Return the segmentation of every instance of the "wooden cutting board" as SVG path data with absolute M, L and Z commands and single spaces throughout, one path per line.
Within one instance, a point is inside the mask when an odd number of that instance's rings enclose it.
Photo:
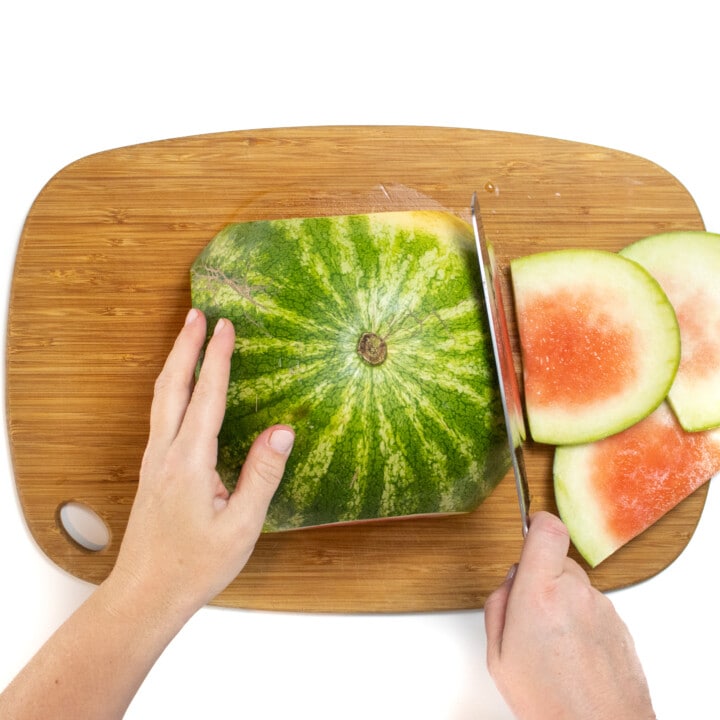
M 60 171 L 41 191 L 29 213 L 20 241 L 12 287 L 7 340 L 7 403 L 10 443 L 19 497 L 29 529 L 43 551 L 64 570 L 96 584 L 106 577 L 115 559 L 132 502 L 146 437 L 153 384 L 189 306 L 189 266 L 205 244 L 227 223 L 259 219 L 431 208 L 445 209 L 467 218 L 472 191 L 479 191 L 486 230 L 505 269 L 509 258 L 547 249 L 588 246 L 616 250 L 648 234 L 679 229 L 705 229 L 693 199 L 674 177 L 645 159 L 609 149 L 537 137 L 475 130 L 417 127 L 317 127 L 228 133 L 182 138 L 118 149 L 83 158 Z M 345 612 L 422 611 L 481 607 L 520 553 L 521 533 L 513 481 L 509 474 L 481 508 L 469 515 L 315 529 L 263 536 L 244 571 L 216 601 L 220 605 L 283 610 Z M 651 577 L 672 562 L 684 548 L 696 527 L 708 491 L 706 485 L 633 542 L 589 573 L 599 589 L 617 588 Z M 70 499 L 87 504 L 103 518 L 112 534 L 108 547 L 96 553 L 71 542 L 58 522 L 59 507 Z M 534 509 L 555 509 L 551 484 L 551 449 L 530 445 L 526 456 Z M 511 328 L 518 363 L 516 332 Z

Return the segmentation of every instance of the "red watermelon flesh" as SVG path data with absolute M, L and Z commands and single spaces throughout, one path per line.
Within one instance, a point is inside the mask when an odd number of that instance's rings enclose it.
M 622 432 L 594 443 L 556 448 L 553 468 L 555 495 L 560 515 L 568 528 L 575 547 L 591 566 L 595 566 L 655 522 L 720 470 L 720 429 L 691 433 L 684 431 L 667 403 L 663 403 L 648 417 Z
M 611 317 L 595 309 L 603 305 L 602 294 L 589 287 L 580 298 L 575 289 L 561 290 L 551 296 L 540 295 L 526 303 L 523 324 L 524 345 L 527 349 L 523 355 L 525 372 L 534 402 L 541 403 L 563 403 L 578 408 L 590 402 L 600 400 L 608 394 L 621 392 L 635 381 L 636 371 L 624 358 L 635 351 L 633 334 L 631 326 L 613 324 Z
M 639 265 L 614 253 L 597 250 L 571 249 L 534 254 L 511 261 L 511 271 L 522 358 L 526 409 L 530 433 L 535 441 L 555 445 L 586 443 L 617 433 L 645 417 L 663 401 L 674 379 L 680 359 L 680 338 L 677 320 L 671 304 L 655 279 Z
M 641 264 L 656 278 L 674 307 L 679 323 L 682 349 L 680 366 L 669 393 L 669 401 L 681 424 L 686 430 L 696 431 L 720 426 L 720 235 L 701 231 L 687 231 L 666 233 L 648 237 L 625 248 L 620 254 Z

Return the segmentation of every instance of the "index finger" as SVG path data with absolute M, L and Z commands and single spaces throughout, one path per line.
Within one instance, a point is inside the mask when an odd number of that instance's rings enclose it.
M 545 580 L 559 578 L 566 569 L 566 560 L 570 542 L 568 530 L 559 518 L 547 512 L 541 511 L 533 514 L 521 555 L 518 570 L 518 582 L 522 575 L 526 581 L 528 577 Z

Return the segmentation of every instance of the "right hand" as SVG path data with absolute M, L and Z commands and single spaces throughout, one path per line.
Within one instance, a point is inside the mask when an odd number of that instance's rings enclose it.
M 608 598 L 593 588 L 586 573 L 576 562 L 567 557 L 569 538 L 567 529 L 557 517 L 540 511 L 533 516 L 517 570 L 487 599 L 485 607 L 488 668 L 499 690 L 517 717 L 522 720 L 569 720 L 624 719 L 641 720 L 655 717 L 646 680 L 629 633 Z

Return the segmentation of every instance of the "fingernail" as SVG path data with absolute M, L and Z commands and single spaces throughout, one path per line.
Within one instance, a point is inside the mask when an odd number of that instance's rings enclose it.
M 217 322 L 213 331 L 213 335 L 218 333 L 222 330 L 225 325 L 225 320 L 221 318 Z
M 506 576 L 506 582 L 508 581 L 512 581 L 514 578 L 517 571 L 518 566 L 517 562 L 510 567 Z
M 268 442 L 271 448 L 282 454 L 288 454 L 290 451 L 294 443 L 294 434 L 289 430 L 282 428 L 278 428 L 273 431 L 270 436 Z
M 198 309 L 192 308 L 188 313 L 185 320 L 185 325 L 188 325 L 195 321 L 199 315 Z

